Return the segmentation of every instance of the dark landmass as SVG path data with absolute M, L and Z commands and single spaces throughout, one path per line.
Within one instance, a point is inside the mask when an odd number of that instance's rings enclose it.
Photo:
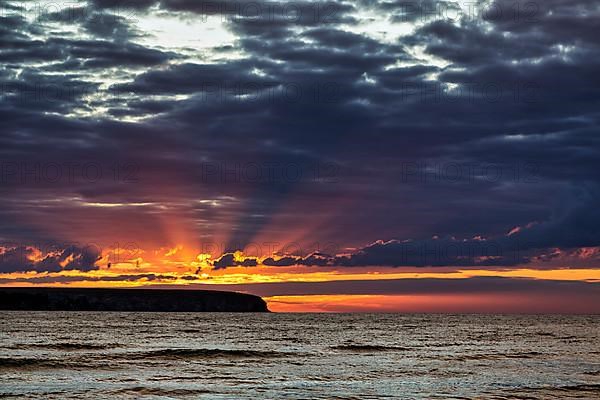
M 0 288 L 0 310 L 64 311 L 126 311 L 149 312 L 268 312 L 266 302 L 260 297 L 243 293 L 203 290 L 126 289 L 82 288 L 73 289 L 55 288 Z

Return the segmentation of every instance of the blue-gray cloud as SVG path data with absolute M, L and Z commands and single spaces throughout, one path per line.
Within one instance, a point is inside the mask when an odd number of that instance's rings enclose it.
M 269 8 L 279 3 L 259 2 L 252 13 L 239 2 L 146 1 L 128 2 L 96 0 L 83 7 L 49 11 L 35 17 L 18 2 L 4 4 L 0 32 L 1 53 L 0 154 L 0 237 L 11 240 L 59 239 L 71 228 L 74 234 L 108 237 L 123 233 L 137 242 L 166 242 L 169 235 L 154 228 L 162 221 L 158 214 L 184 216 L 190 236 L 204 237 L 214 230 L 230 232 L 228 252 L 260 235 L 277 238 L 306 225 L 314 227 L 310 240 L 345 242 L 360 249 L 347 256 L 302 256 L 305 265 L 511 265 L 524 262 L 551 247 L 599 246 L 597 210 L 600 145 L 597 133 L 600 99 L 598 27 L 600 8 L 594 1 L 523 3 L 515 16 L 514 1 L 485 2 L 468 14 L 452 2 L 294 2 L 295 12 Z M 204 50 L 154 45 L 140 20 L 157 13 L 207 23 L 206 16 L 217 17 L 235 41 Z M 452 255 L 433 262 L 411 254 L 415 248 L 441 245 L 446 249 L 461 244 L 468 255 Z M 478 255 L 479 235 L 498 245 L 503 254 Z M 276 178 L 255 180 L 256 166 L 278 170 Z M 366 11 L 380 15 L 384 28 L 367 28 Z M 154 204 L 131 209 L 91 206 L 110 203 Z M 229 254 L 214 266 L 238 265 Z M 297 259 L 266 260 L 267 265 L 286 265 Z M 56 163 L 62 167 L 61 178 L 52 176 Z M 392 32 L 407 24 L 411 27 L 395 37 Z M 517 226 L 527 227 L 506 238 L 506 233 Z M 97 180 L 89 176 L 99 169 L 103 172 Z M 81 223 L 69 227 L 64 218 Z M 207 168 L 225 173 L 207 175 Z

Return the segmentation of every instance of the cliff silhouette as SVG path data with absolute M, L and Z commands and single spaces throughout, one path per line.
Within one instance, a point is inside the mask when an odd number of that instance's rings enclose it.
M 234 292 L 203 290 L 155 289 L 116 289 L 94 288 L 31 288 L 0 288 L 0 310 L 66 311 L 127 311 L 150 312 L 269 312 L 266 303 L 262 298 L 253 295 Z

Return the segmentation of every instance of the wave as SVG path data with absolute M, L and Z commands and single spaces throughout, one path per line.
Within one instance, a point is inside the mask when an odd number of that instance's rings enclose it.
M 363 352 L 375 352 L 398 351 L 405 351 L 410 350 L 410 348 L 404 347 L 393 346 L 377 345 L 355 344 L 349 344 L 345 345 L 330 346 L 330 348 L 334 350 L 342 351 Z
M 270 358 L 283 357 L 289 354 L 286 353 L 274 351 L 242 350 L 211 349 L 162 349 L 145 352 L 125 355 L 129 358 L 147 359 L 149 358 L 172 359 L 194 359 L 217 358 Z
M 81 350 L 101 350 L 103 349 L 119 347 L 120 346 L 116 344 L 104 345 L 84 343 L 40 343 L 24 345 L 20 346 L 16 346 L 16 348 L 42 348 L 56 350 L 72 351 Z
M 202 333 L 205 331 L 198 329 L 183 329 L 179 331 L 183 333 Z
M 580 385 L 576 385 L 564 386 L 556 388 L 556 390 L 563 391 L 572 391 L 587 392 L 600 393 L 600 384 L 578 384 Z
M 139 396 L 149 396 L 172 397 L 195 396 L 199 395 L 212 393 L 211 391 L 202 389 L 186 389 L 182 388 L 170 389 L 166 389 L 154 387 L 134 387 L 130 388 L 126 388 L 113 392 L 115 394 L 129 394 Z
M 83 363 L 76 363 L 54 359 L 32 358 L 0 358 L 0 370 L 9 369 L 13 370 L 32 369 L 50 369 L 73 368 L 94 368 L 93 366 Z
M 585 375 L 598 376 L 600 376 L 600 370 L 596 370 L 598 371 L 590 371 L 584 372 Z
M 478 354 L 455 356 L 451 356 L 446 359 L 458 361 L 485 360 L 513 359 L 527 359 L 534 358 L 545 355 L 546 356 L 551 354 L 547 353 L 542 353 L 534 351 L 529 352 L 513 353 L 504 353 L 482 354 Z
M 587 384 L 583 383 L 574 385 L 539 387 L 531 387 L 517 388 L 503 392 L 511 395 L 502 398 L 510 399 L 521 398 L 525 399 L 538 398 L 580 398 L 584 399 L 593 398 L 600 398 L 600 384 Z M 493 397 L 497 399 L 501 397 Z
M 8 368 L 10 369 L 15 368 L 15 369 L 34 366 L 40 366 L 48 364 L 52 362 L 48 360 L 43 360 L 32 358 L 0 358 L 0 368 Z

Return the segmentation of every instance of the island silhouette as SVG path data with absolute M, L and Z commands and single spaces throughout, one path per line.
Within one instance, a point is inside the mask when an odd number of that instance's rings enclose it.
M 266 302 L 259 296 L 235 292 L 204 290 L 153 289 L 73 288 L 35 288 L 16 287 L 12 288 L 0 288 L 0 310 L 60 311 L 126 311 L 149 312 L 269 312 Z

